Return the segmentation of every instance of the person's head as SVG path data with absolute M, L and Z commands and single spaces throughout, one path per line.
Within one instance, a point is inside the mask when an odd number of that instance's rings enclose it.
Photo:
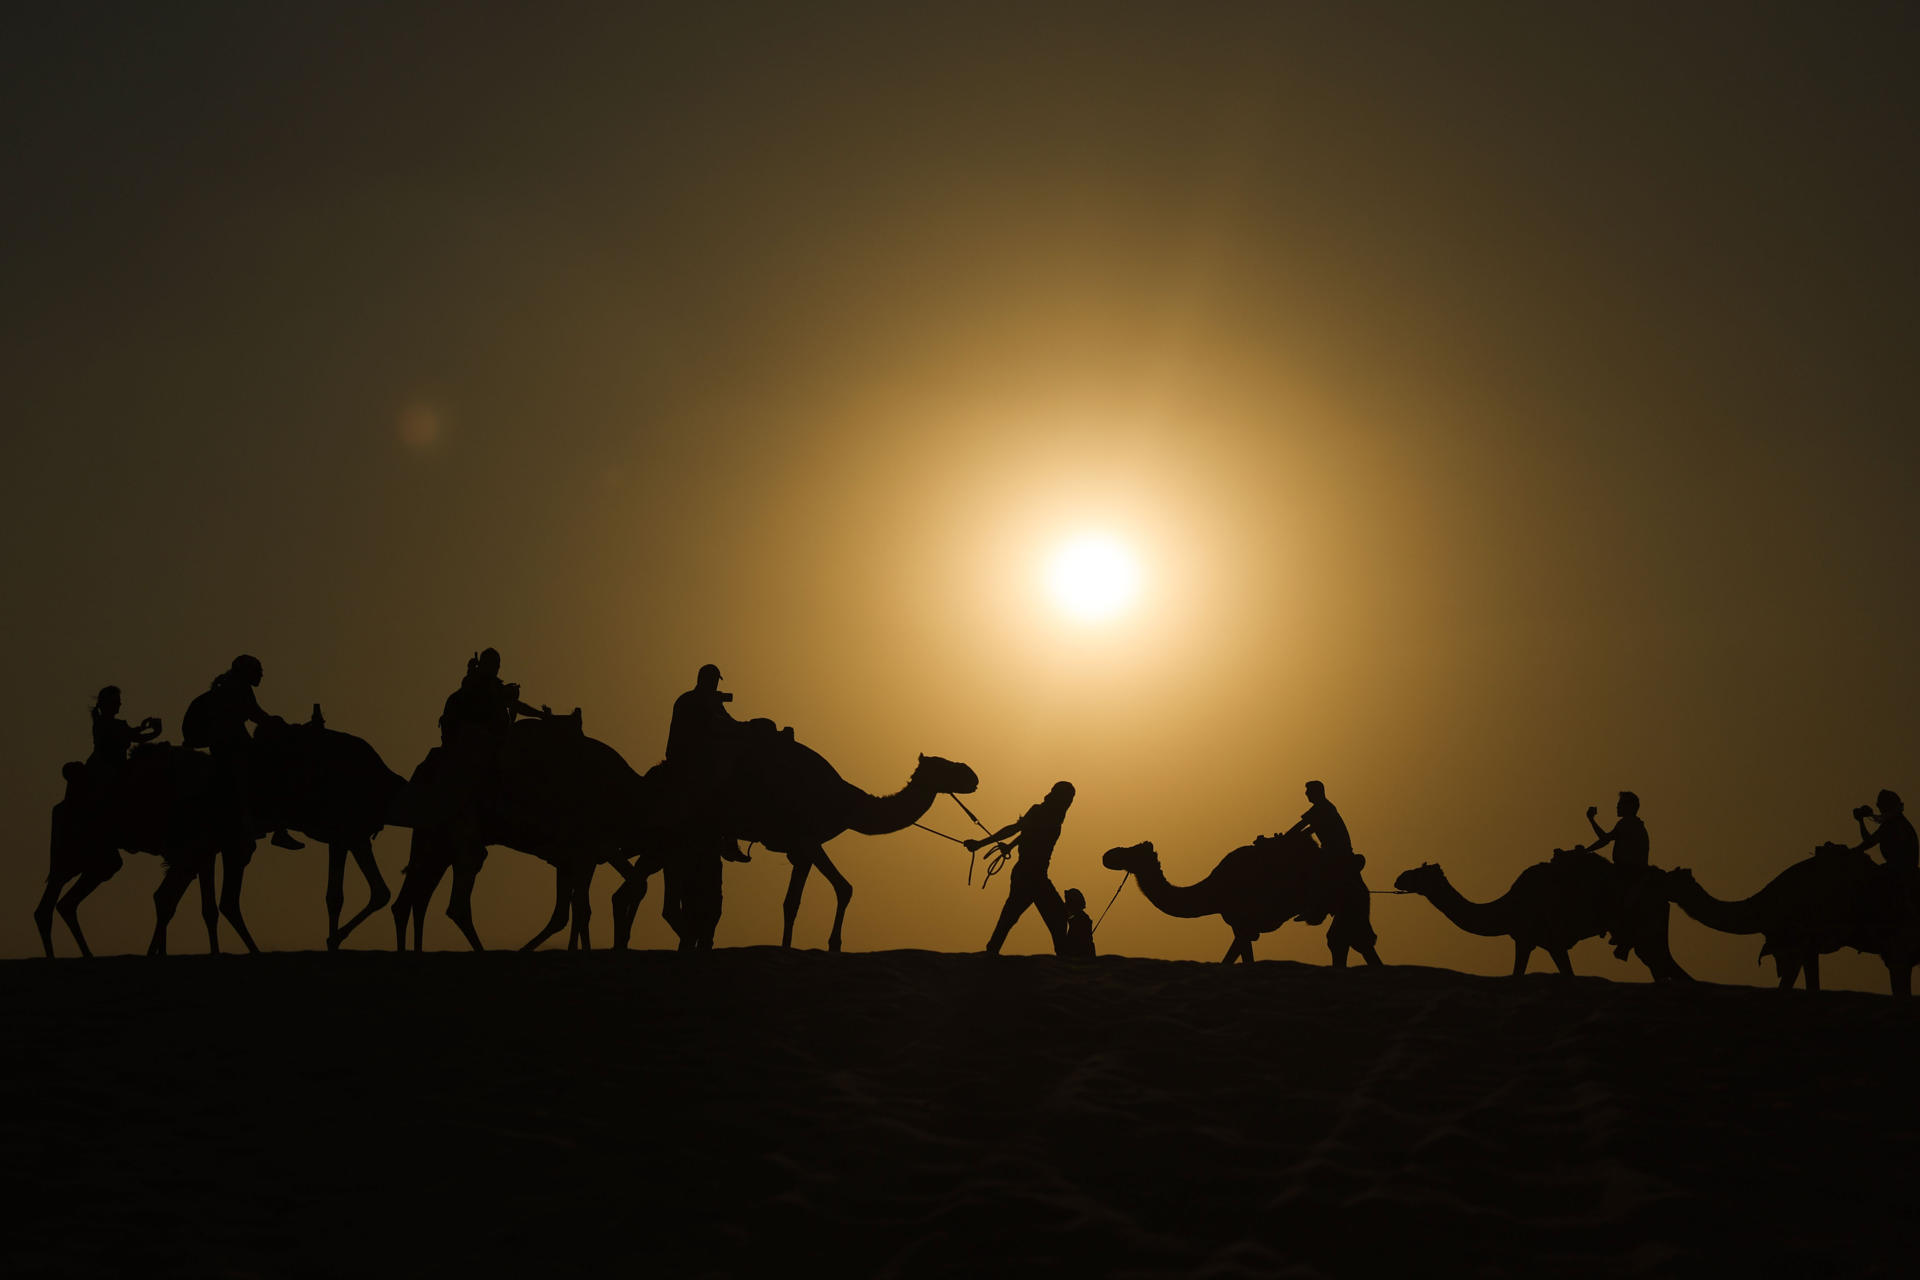
M 1043 802 L 1063 812 L 1071 805 L 1076 793 L 1072 783 L 1065 781 L 1055 782 Z
M 1640 800 L 1634 792 L 1622 790 L 1619 794 L 1616 809 L 1617 816 L 1624 818 L 1637 815 L 1640 808 Z
M 263 678 L 263 667 L 258 659 L 248 654 L 242 654 L 234 659 L 230 667 L 230 672 L 251 686 L 258 687 Z
M 722 678 L 720 670 L 716 665 L 710 663 L 702 666 L 697 673 L 696 688 L 705 691 L 716 690 Z
M 102 688 L 97 695 L 94 709 L 95 715 L 116 716 L 121 708 L 121 690 L 116 686 L 109 685 Z
M 1318 780 L 1310 780 L 1305 783 L 1304 791 L 1306 798 L 1313 804 L 1321 803 L 1325 798 L 1325 790 L 1324 783 Z
M 476 661 L 476 670 L 485 677 L 497 677 L 501 666 L 501 656 L 497 650 L 491 647 L 487 647 L 480 651 Z
M 1877 803 L 1880 811 L 1883 815 L 1891 813 L 1895 814 L 1902 813 L 1905 807 L 1899 795 L 1890 789 L 1882 789 L 1877 795 Z
M 1081 891 L 1076 888 L 1068 888 L 1063 895 L 1063 902 L 1069 913 L 1083 911 L 1085 907 L 1085 899 Z

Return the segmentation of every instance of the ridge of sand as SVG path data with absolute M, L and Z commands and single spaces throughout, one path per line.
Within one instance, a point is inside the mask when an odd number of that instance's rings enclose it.
M 1343 972 L 1271 961 L 1246 968 L 1129 958 L 1088 963 L 910 952 L 837 955 L 752 948 L 698 954 L 318 954 L 0 963 L 0 1004 L 10 1017 L 0 1087 L 13 1110 L 0 1134 L 0 1194 L 17 1219 L 0 1243 L 7 1275 L 509 1273 L 658 1269 L 665 1274 L 757 1274 L 822 1263 L 841 1274 L 1374 1275 L 1411 1266 L 1425 1273 L 1631 1275 L 1736 1267 L 1815 1274 L 1892 1272 L 1920 1241 L 1906 1201 L 1920 1130 L 1906 1078 L 1920 1046 L 1920 1010 L 1879 995 L 1480 978 L 1412 966 Z

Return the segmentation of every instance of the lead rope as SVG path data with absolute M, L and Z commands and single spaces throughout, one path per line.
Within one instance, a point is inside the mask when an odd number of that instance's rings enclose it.
M 1131 873 L 1129 871 L 1123 874 L 1123 878 L 1099 919 L 1093 926 L 1091 932 L 1096 933 L 1127 883 Z

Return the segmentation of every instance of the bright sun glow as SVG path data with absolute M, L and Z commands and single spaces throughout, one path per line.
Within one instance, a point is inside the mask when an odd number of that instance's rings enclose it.
M 1115 539 L 1102 535 L 1081 535 L 1059 546 L 1048 559 L 1045 582 L 1053 602 L 1068 615 L 1083 621 L 1104 621 L 1120 614 L 1131 606 L 1139 593 L 1140 575 L 1136 560 L 1128 548 Z

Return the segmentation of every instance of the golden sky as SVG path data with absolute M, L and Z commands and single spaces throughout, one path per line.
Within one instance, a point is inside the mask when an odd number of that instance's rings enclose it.
M 1920 794 L 1915 579 L 1916 18 L 1898 7 L 964 5 L 620 7 L 198 7 L 8 16 L 3 378 L 9 394 L 1 451 L 13 730 L 0 750 L 1 955 L 38 953 L 30 919 L 61 762 L 87 754 L 87 706 L 106 682 L 167 723 L 240 650 L 264 659 L 263 705 L 297 719 L 315 702 L 409 773 L 471 651 L 494 644 L 530 701 L 584 707 L 587 727 L 643 770 L 661 755 L 671 701 L 707 660 L 722 666 L 739 715 L 776 718 L 870 791 L 896 790 L 923 750 L 975 766 L 981 817 L 1006 823 L 1061 777 L 1079 786 L 1053 876 L 1101 905 L 1116 886 L 1101 851 L 1152 838 L 1177 882 L 1302 812 L 1301 782 L 1324 778 L 1379 886 L 1427 859 L 1482 899 L 1637 790 L 1659 865 L 1690 865 L 1720 895 L 1743 896 L 1822 839 L 1855 839 L 1848 811 L 1883 787 Z M 848 946 L 978 949 L 1000 901 L 964 884 L 964 853 L 911 831 L 829 846 L 856 887 Z M 1034 585 L 1049 550 L 1088 529 L 1123 539 L 1141 558 L 1138 606 L 1101 627 L 1074 623 Z M 320 946 L 324 855 L 262 849 L 249 880 L 249 920 L 267 948 Z M 1507 945 L 1458 933 L 1419 899 L 1375 899 L 1387 960 L 1504 972 Z M 546 867 L 496 851 L 475 900 L 490 945 L 519 945 L 551 906 Z M 1098 936 L 1103 950 L 1214 960 L 1228 941 L 1219 921 L 1166 921 L 1129 889 Z M 87 904 L 97 951 L 143 947 L 160 867 L 140 856 Z M 722 946 L 778 941 L 784 858 L 729 869 Z M 1675 914 L 1674 953 L 1700 977 L 1751 982 L 1758 941 L 1715 936 Z M 1324 962 L 1319 932 L 1292 925 L 1257 954 Z M 822 943 L 832 898 L 816 880 L 796 936 Z M 1828 977 L 1884 989 L 1884 973 L 1848 955 Z M 1589 942 L 1574 957 L 1582 971 L 1638 977 Z M 396 885 L 406 832 L 375 844 Z M 965 820 L 944 800 L 928 821 L 958 834 Z M 1030 916 L 1011 949 L 1046 943 Z M 354 941 L 389 945 L 384 916 Z M 201 946 L 189 911 L 174 946 Z M 669 937 L 650 906 L 641 941 Z

